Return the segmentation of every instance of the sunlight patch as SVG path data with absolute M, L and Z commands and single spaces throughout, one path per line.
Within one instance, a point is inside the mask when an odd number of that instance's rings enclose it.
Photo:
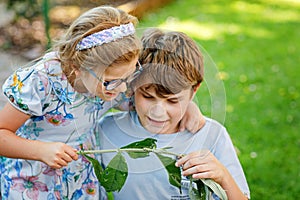
M 166 21 L 166 22 L 160 25 L 159 28 L 161 28 L 169 30 L 179 31 L 184 32 L 189 35 L 197 38 L 206 40 L 209 39 L 216 38 L 217 34 L 218 34 L 216 29 L 214 27 L 198 23 L 199 22 L 191 21 L 180 21 L 176 18 L 172 17 L 169 17 Z

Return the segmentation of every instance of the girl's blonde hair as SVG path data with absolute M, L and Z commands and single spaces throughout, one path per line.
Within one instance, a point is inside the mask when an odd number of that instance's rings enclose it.
M 197 86 L 203 81 L 204 69 L 204 65 L 202 53 L 194 41 L 184 33 L 172 31 L 166 32 L 156 28 L 152 28 L 145 31 L 142 37 L 142 42 L 143 48 L 139 60 L 144 69 L 141 75 L 134 83 L 135 87 L 144 83 L 141 82 L 150 81 L 150 87 L 154 86 L 158 94 L 166 95 L 179 93 L 183 90 Z
M 141 46 L 139 38 L 135 35 L 130 35 L 106 44 L 83 50 L 76 50 L 76 46 L 83 38 L 87 36 L 105 29 L 107 29 L 124 24 L 133 23 L 135 26 L 138 22 L 136 17 L 132 16 L 125 12 L 116 8 L 108 6 L 101 6 L 92 9 L 84 13 L 73 22 L 64 36 L 54 47 L 54 48 L 58 53 L 62 66 L 63 71 L 72 85 L 74 84 L 75 76 L 75 70 L 77 70 L 81 67 L 86 68 L 100 68 L 104 72 L 107 67 L 129 62 L 138 56 Z

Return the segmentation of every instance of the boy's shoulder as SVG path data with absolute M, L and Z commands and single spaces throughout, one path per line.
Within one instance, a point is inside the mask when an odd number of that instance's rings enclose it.
M 99 120 L 98 131 L 102 134 L 106 135 L 110 138 L 114 138 L 114 137 L 119 139 L 122 135 L 126 138 L 130 136 L 129 135 L 135 138 L 136 138 L 137 135 L 142 136 L 145 132 L 144 128 L 137 123 L 136 114 L 135 112 L 124 111 L 120 111 L 120 112 L 111 113 L 107 114 Z
M 99 122 L 99 126 L 103 128 L 108 128 L 117 125 L 121 124 L 128 125 L 131 120 L 130 116 L 130 112 L 126 111 L 119 111 L 117 112 L 110 112 L 106 114 L 101 118 Z
M 204 126 L 212 127 L 225 128 L 224 125 L 221 124 L 221 123 L 214 119 L 210 118 L 206 116 L 204 116 L 204 117 L 206 121 L 205 125 L 203 126 L 206 127 Z
M 104 115 L 99 122 L 101 124 L 105 123 L 104 122 L 106 123 L 106 121 L 119 120 L 123 119 L 124 118 L 129 115 L 129 112 L 127 111 L 118 111 L 116 112 L 109 112 Z
M 215 138 L 219 138 L 220 136 L 225 134 L 226 135 L 228 134 L 226 129 L 224 125 L 221 124 L 221 123 L 214 119 L 207 117 L 205 117 L 205 125 L 196 133 L 209 136 L 211 139 L 211 137 Z

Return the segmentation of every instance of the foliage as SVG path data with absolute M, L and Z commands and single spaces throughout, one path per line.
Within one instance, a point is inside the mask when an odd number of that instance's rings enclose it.
M 97 177 L 102 186 L 106 189 L 107 192 L 117 192 L 121 190 L 125 182 L 128 175 L 128 169 L 126 161 L 121 152 L 126 152 L 131 158 L 135 159 L 148 157 L 150 153 L 154 153 L 159 159 L 165 168 L 168 173 L 169 179 L 170 184 L 176 187 L 181 191 L 181 173 L 180 168 L 176 167 L 175 164 L 176 160 L 166 155 L 170 155 L 178 157 L 183 155 L 178 155 L 166 150 L 169 148 L 157 149 L 156 146 L 156 140 L 151 138 L 146 138 L 144 140 L 132 143 L 126 146 L 119 149 L 103 150 L 97 150 L 81 151 L 77 153 L 86 157 L 92 164 Z M 203 179 L 197 180 L 190 178 L 189 195 L 192 200 L 205 200 L 208 190 L 211 190 L 223 200 L 228 200 L 225 192 L 221 187 L 221 186 L 212 180 L 208 179 Z M 107 168 L 103 169 L 101 164 L 95 159 L 86 154 L 104 153 L 108 153 L 110 152 L 117 152 L 116 154 L 106 167 Z M 193 182 L 196 183 L 198 190 L 193 187 Z
M 31 20 L 33 17 L 41 15 L 43 16 L 44 23 L 46 36 L 48 41 L 46 47 L 47 49 L 51 47 L 50 29 L 49 10 L 50 10 L 49 5 L 49 0 L 42 0 L 42 2 L 41 2 L 37 0 L 7 0 L 7 5 L 8 9 L 11 9 L 15 11 L 17 17 L 21 16 L 26 18 L 27 19 Z
M 41 14 L 40 4 L 38 0 L 7 0 L 7 8 L 10 9 L 14 10 L 17 16 L 22 16 L 28 19 L 30 19 Z

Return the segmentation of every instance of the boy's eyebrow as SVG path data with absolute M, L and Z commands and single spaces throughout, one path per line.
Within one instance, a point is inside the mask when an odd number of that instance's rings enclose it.
M 167 97 L 167 96 L 165 97 L 169 100 L 180 100 L 184 99 L 184 95 L 177 95 L 175 93 L 173 97 Z
M 144 94 L 151 96 L 154 96 L 152 94 L 148 92 L 143 88 L 142 87 L 138 89 Z
M 175 97 L 170 97 L 172 98 L 165 97 L 169 100 L 179 100 L 183 99 L 183 96 L 178 96 L 180 97 L 177 96 Z
M 165 98 L 169 100 L 179 100 L 179 101 L 183 99 L 185 97 L 183 96 L 179 96 L 169 97 L 164 95 L 164 99 Z M 138 88 L 140 89 L 142 93 L 144 93 L 148 95 L 152 95 L 151 96 L 153 95 L 149 93 L 143 88 L 142 87 Z

